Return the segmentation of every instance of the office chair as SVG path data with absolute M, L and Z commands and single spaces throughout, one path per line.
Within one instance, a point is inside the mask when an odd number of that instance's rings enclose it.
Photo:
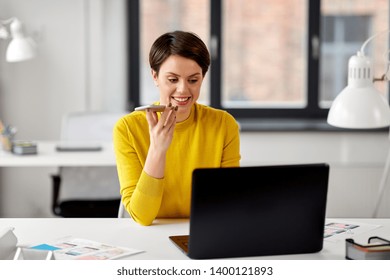
M 118 211 L 118 218 L 131 218 L 130 214 L 128 213 L 123 204 L 121 200 Z
M 51 175 L 52 181 L 52 211 L 56 216 L 67 217 L 118 217 L 118 206 L 120 206 L 120 191 L 117 173 L 116 166 L 61 166 L 56 174 Z M 112 142 L 112 132 L 114 124 L 126 113 L 84 112 L 75 112 L 67 114 L 63 117 L 61 129 L 61 142 L 71 143 L 88 142 L 98 143 L 101 142 Z
M 124 218 L 125 216 L 125 211 L 126 213 L 124 206 L 122 202 L 121 201 L 119 206 L 118 213 L 118 218 Z

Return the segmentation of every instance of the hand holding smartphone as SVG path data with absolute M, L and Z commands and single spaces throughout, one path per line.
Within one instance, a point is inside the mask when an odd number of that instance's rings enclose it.
M 151 104 L 153 105 L 148 105 L 137 107 L 133 110 L 138 111 L 143 111 L 149 109 L 153 111 L 159 112 L 163 112 L 165 110 L 166 106 L 167 105 L 157 105 Z

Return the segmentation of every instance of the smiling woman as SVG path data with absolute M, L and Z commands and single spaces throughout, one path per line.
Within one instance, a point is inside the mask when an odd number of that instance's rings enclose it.
M 206 46 L 202 40 L 195 34 L 188 32 L 177 31 L 166 33 L 159 37 L 152 46 L 149 55 L 149 61 L 155 85 L 159 87 L 160 91 L 160 104 L 171 104 L 178 107 L 176 118 L 177 122 L 183 121 L 188 118 L 192 106 L 198 99 L 200 95 L 201 86 L 210 64 L 210 56 Z
M 167 106 L 163 112 L 157 112 L 153 110 L 137 111 L 121 118 L 116 124 L 113 135 L 115 151 L 123 205 L 135 221 L 143 225 L 150 225 L 155 218 L 174 218 L 189 217 L 190 211 L 191 182 L 193 170 L 197 168 L 239 166 L 240 158 L 239 127 L 234 118 L 227 112 L 197 103 L 203 80 L 207 72 L 210 61 L 209 53 L 203 41 L 196 35 L 190 32 L 176 31 L 163 34 L 156 40 L 151 48 L 149 57 L 152 76 L 160 94 L 160 99 L 154 103 Z

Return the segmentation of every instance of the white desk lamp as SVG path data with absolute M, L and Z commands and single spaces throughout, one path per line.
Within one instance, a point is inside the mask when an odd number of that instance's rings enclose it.
M 330 125 L 338 127 L 356 129 L 368 129 L 386 127 L 390 125 L 390 110 L 388 101 L 383 96 L 374 86 L 373 69 L 372 60 L 365 56 L 364 49 L 368 42 L 377 36 L 385 32 L 390 32 L 387 30 L 373 36 L 366 40 L 362 46 L 360 51 L 349 59 L 348 72 L 348 86 L 335 98 L 329 111 L 327 121 Z M 380 203 L 382 199 L 390 168 L 390 152 L 389 152 L 380 184 L 377 199 L 373 213 L 373 217 L 376 217 L 379 209 Z M 380 80 L 388 80 L 386 72 Z
M 0 20 L 0 39 L 5 39 L 12 38 L 8 46 L 6 53 L 6 62 L 17 62 L 27 60 L 32 58 L 36 56 L 36 45 L 34 41 L 30 38 L 25 36 L 23 29 L 23 24 L 16 18 L 12 18 L 5 20 Z M 5 25 L 9 25 L 10 32 L 9 33 Z

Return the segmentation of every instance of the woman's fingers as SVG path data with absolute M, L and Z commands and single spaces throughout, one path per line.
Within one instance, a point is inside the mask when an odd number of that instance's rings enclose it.
M 164 127 L 166 124 L 168 119 L 170 118 L 172 111 L 175 107 L 174 108 L 170 102 L 169 104 L 166 108 L 162 114 L 160 118 L 161 127 Z
M 161 131 L 166 128 L 170 130 L 175 123 L 176 121 L 176 112 L 178 108 L 177 106 L 173 107 L 170 103 L 162 113 L 159 120 L 157 113 L 158 112 L 148 109 L 146 111 L 146 117 L 149 124 L 150 129 Z
M 146 118 L 148 122 L 148 123 L 151 128 L 157 125 L 158 121 L 158 119 L 157 112 L 149 109 L 147 109 L 146 112 Z
M 169 112 L 169 116 L 166 120 L 164 126 L 165 127 L 169 130 L 170 130 L 175 127 L 176 121 L 176 115 L 177 107 L 172 107 L 171 111 Z

